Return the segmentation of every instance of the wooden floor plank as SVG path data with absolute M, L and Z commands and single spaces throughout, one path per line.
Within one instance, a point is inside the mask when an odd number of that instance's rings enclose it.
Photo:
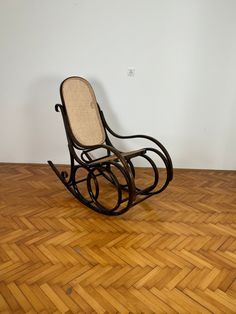
M 116 217 L 107 217 L 94 212 L 78 202 L 63 187 L 47 165 L 0 164 L 0 311 L 4 313 L 163 313 L 236 313 L 236 171 L 190 170 L 175 170 L 174 180 L 166 191 L 161 194 L 135 206 L 122 216 Z M 137 168 L 139 184 L 145 185 L 151 178 L 149 169 Z M 108 188 L 106 196 L 107 201 L 113 197 L 112 191 Z

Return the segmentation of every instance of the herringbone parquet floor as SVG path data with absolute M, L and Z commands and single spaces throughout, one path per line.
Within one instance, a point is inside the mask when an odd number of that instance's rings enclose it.
M 165 192 L 142 203 L 131 209 L 125 215 L 117 217 L 108 217 L 100 215 L 80 204 L 65 189 L 47 165 L 18 165 L 0 164 L 0 263 L 0 313 L 236 313 L 236 172 L 216 171 L 176 170 L 174 181 Z M 148 180 L 148 170 L 141 169 L 142 181 Z

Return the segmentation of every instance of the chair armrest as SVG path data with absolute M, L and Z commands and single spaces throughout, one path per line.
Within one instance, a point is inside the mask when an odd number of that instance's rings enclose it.
M 122 139 L 127 139 L 142 138 L 148 140 L 152 142 L 160 148 L 166 158 L 168 165 L 171 171 L 170 180 L 172 179 L 173 175 L 173 168 L 172 161 L 168 152 L 166 149 L 159 141 L 152 137 L 147 135 L 135 135 L 123 136 L 116 133 L 110 128 L 106 121 L 102 111 L 100 108 L 101 117 L 105 127 L 109 133 L 113 135 L 114 137 Z

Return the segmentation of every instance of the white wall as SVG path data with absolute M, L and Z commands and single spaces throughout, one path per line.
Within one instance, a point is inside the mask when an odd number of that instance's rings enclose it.
M 50 158 L 59 163 L 67 162 L 68 158 L 64 131 L 60 115 L 54 111 L 54 104 L 59 102 L 59 84 L 65 77 L 73 75 L 85 76 L 92 84 L 99 101 L 112 127 L 122 134 L 143 133 L 152 135 L 164 143 L 172 156 L 175 167 L 196 168 L 236 169 L 236 0 L 64 0 L 0 0 L 0 113 L 0 162 L 45 162 Z M 135 78 L 128 78 L 127 67 L 136 67 Z

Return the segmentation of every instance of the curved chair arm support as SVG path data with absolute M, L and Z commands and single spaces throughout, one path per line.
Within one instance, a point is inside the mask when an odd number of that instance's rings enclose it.
M 173 168 L 172 161 L 169 154 L 166 149 L 159 141 L 152 137 L 147 135 L 137 135 L 123 136 L 116 133 L 110 128 L 106 121 L 102 111 L 100 109 L 101 116 L 105 127 L 111 135 L 112 134 L 114 137 L 122 139 L 127 139 L 142 138 L 148 140 L 152 142 L 159 147 L 162 151 L 167 160 L 169 171 L 169 180 L 170 182 L 173 178 Z
M 151 195 L 158 194 L 163 191 L 167 187 L 173 176 L 172 173 L 173 173 L 172 167 L 170 170 L 169 168 L 168 161 L 166 159 L 164 154 L 156 149 L 151 147 L 146 149 L 148 150 L 146 151 L 151 151 L 155 153 L 161 158 L 165 165 L 166 166 L 167 176 L 165 181 L 159 189 L 154 192 L 150 192 L 149 194 Z

